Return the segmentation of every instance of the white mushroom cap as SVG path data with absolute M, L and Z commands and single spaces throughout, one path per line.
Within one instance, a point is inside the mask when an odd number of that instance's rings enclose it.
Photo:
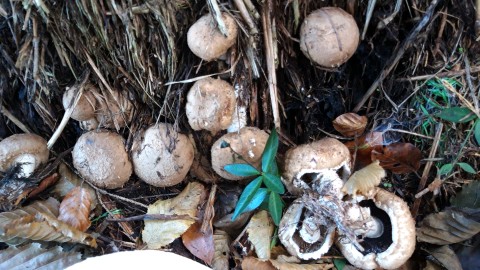
M 112 189 L 122 187 L 129 179 L 132 172 L 132 166 L 125 148 L 124 139 L 117 133 L 106 131 L 91 131 L 82 135 L 75 144 L 72 154 L 74 167 L 76 168 L 82 177 L 99 187 Z
M 399 197 L 389 192 L 379 188 L 375 188 L 368 194 L 367 199 L 372 199 L 376 206 L 387 213 L 391 223 L 391 228 L 392 244 L 384 251 L 376 254 L 372 252 L 365 255 L 358 251 L 352 243 L 346 238 L 341 237 L 337 240 L 337 244 L 345 258 L 354 266 L 364 269 L 372 269 L 376 268 L 393 269 L 400 267 L 410 258 L 414 251 L 416 242 L 415 229 L 415 223 L 412 217 L 407 204 Z
M 356 51 L 359 41 L 359 29 L 353 17 L 342 9 L 334 7 L 324 7 L 313 12 L 306 17 L 301 27 L 300 34 L 300 48 L 305 55 L 314 62 L 321 66 L 328 67 L 336 67 L 346 62 Z
M 148 128 L 142 135 L 135 138 L 131 150 L 134 169 L 137 176 L 148 184 L 159 187 L 173 186 L 179 183 L 184 179 L 190 168 L 193 162 L 194 154 L 194 148 L 192 143 L 187 136 L 176 132 L 172 125 L 162 123 Z
M 208 130 L 214 133 L 216 133 L 221 130 L 227 129 L 232 122 L 234 115 L 236 101 L 234 88 L 226 81 L 219 79 L 206 78 L 196 81 L 187 94 L 186 113 L 190 126 L 195 130 Z
M 21 164 L 22 171 L 16 176 L 21 177 L 29 177 L 38 166 L 48 161 L 49 153 L 47 146 L 47 141 L 41 137 L 35 134 L 15 134 L 6 138 L 0 142 L 0 171 L 4 172 L 17 164 Z
M 218 58 L 227 52 L 228 49 L 236 42 L 237 32 L 237 25 L 234 19 L 226 13 L 222 13 L 222 17 L 228 34 L 226 38 L 217 28 L 215 19 L 209 14 L 203 16 L 189 28 L 187 35 L 187 42 L 190 49 L 197 56 L 207 61 L 213 60 Z
M 211 149 L 212 163 L 212 167 L 218 175 L 225 179 L 232 180 L 239 180 L 248 178 L 230 174 L 224 170 L 224 166 L 229 164 L 244 163 L 248 163 L 258 168 L 261 166 L 261 157 L 268 139 L 268 135 L 266 132 L 255 127 L 244 127 L 238 132 L 228 133 L 219 138 L 213 145 Z

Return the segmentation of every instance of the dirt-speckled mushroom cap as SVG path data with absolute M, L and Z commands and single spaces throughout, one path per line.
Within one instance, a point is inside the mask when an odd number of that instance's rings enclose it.
M 112 189 L 122 187 L 129 179 L 132 172 L 132 165 L 128 158 L 128 155 L 124 144 L 124 140 L 119 134 L 103 130 L 98 131 L 91 131 L 84 134 L 77 141 L 72 152 L 73 162 L 74 167 L 78 170 L 82 177 L 99 187 Z
M 179 183 L 184 179 L 192 164 L 194 156 L 194 148 L 192 143 L 187 136 L 176 132 L 172 125 L 162 123 L 148 128 L 141 136 L 137 136 L 134 140 L 133 145 L 131 150 L 133 163 L 135 172 L 138 177 L 147 183 L 154 186 L 161 187 L 173 186 Z
M 187 36 L 187 42 L 190 49 L 195 55 L 207 61 L 213 60 L 218 58 L 227 52 L 227 51 L 236 41 L 238 28 L 234 19 L 229 15 L 225 13 L 222 13 L 222 18 L 228 33 L 227 38 L 218 30 L 215 19 L 209 14 L 203 16 L 188 29 Z
M 389 192 L 379 188 L 373 188 L 365 198 L 373 200 L 375 206 L 382 210 L 387 214 L 391 224 L 391 243 L 386 250 L 376 253 L 377 251 L 366 254 L 362 254 L 346 237 L 339 237 L 336 242 L 342 253 L 351 264 L 362 269 L 373 269 L 377 268 L 390 269 L 395 269 L 403 265 L 411 256 L 415 249 L 416 239 L 415 222 L 410 212 L 408 205 L 399 197 Z M 376 244 L 380 241 L 376 239 Z
M 4 172 L 14 165 L 17 162 L 23 162 L 20 160 L 18 160 L 19 156 L 25 155 L 29 155 L 33 158 L 28 160 L 29 163 L 33 163 L 32 171 L 40 165 L 47 162 L 49 155 L 49 151 L 47 147 L 47 141 L 38 135 L 29 133 L 23 134 L 15 134 L 6 138 L 0 142 L 0 171 Z
M 345 170 L 344 174 L 350 174 L 350 153 L 347 147 L 338 140 L 331 138 L 326 138 L 307 144 L 300 145 L 287 151 L 285 158 L 284 172 L 282 176 L 282 179 L 290 192 L 294 194 L 301 194 L 302 192 L 299 188 L 294 186 L 294 181 L 300 179 L 302 175 L 309 173 L 317 173 L 323 170 L 336 170 L 341 168 Z M 339 175 L 342 178 L 347 175 Z
M 359 43 L 359 29 L 353 17 L 342 9 L 334 7 L 325 7 L 314 11 L 305 18 L 300 30 L 300 47 L 303 53 L 311 60 L 321 66 L 328 67 L 336 67 L 346 62 L 355 52 Z
M 79 121 L 83 121 L 88 120 L 95 117 L 95 113 L 96 101 L 94 94 L 91 92 L 95 90 L 93 85 L 88 84 L 84 86 L 83 92 L 72 113 L 71 118 Z M 63 95 L 62 101 L 64 109 L 67 109 L 73 102 L 75 97 L 76 89 L 72 87 L 66 90 Z
M 228 128 L 233 120 L 236 102 L 234 87 L 225 81 L 220 79 L 206 78 L 196 81 L 187 94 L 186 113 L 190 126 L 195 130 L 208 130 L 214 133 Z
M 244 127 L 238 132 L 228 133 L 219 138 L 213 145 L 211 150 L 212 162 L 212 167 L 218 175 L 219 175 L 223 178 L 230 180 L 239 180 L 247 178 L 244 177 L 233 175 L 225 171 L 223 167 L 228 164 L 241 163 L 246 163 L 246 161 L 256 167 L 259 168 L 261 164 L 261 157 L 269 136 L 266 132 L 255 127 Z

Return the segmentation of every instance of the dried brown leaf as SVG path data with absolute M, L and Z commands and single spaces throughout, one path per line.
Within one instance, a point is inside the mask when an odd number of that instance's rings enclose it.
M 366 126 L 368 122 L 368 118 L 365 116 L 361 116 L 355 113 L 346 113 L 339 116 L 333 121 L 333 125 L 335 129 L 345 137 L 353 137 L 362 134 L 365 130 Z
M 435 261 L 438 265 L 442 266 L 441 269 L 457 270 L 461 270 L 463 269 L 459 259 L 456 254 L 449 246 L 445 245 L 446 246 L 426 248 L 426 252 L 427 252 L 433 257 Z
M 58 219 L 75 228 L 83 232 L 84 232 L 89 228 L 90 224 L 89 216 L 91 203 L 92 199 L 90 195 L 87 190 L 81 187 L 75 187 L 66 195 L 60 205 Z
M 346 142 L 345 144 L 349 150 L 352 155 L 355 159 L 354 169 L 358 170 L 366 166 L 372 162 L 371 154 L 374 149 L 381 149 L 383 145 L 383 132 L 369 132 L 360 137 L 355 139 L 356 140 Z
M 380 149 L 376 149 L 372 151 L 371 155 L 372 160 L 379 160 L 382 167 L 391 171 L 397 174 L 408 173 L 417 171 L 420 167 L 420 162 L 422 158 L 422 154 L 420 150 L 413 145 L 409 143 L 393 143 Z
M 204 232 L 201 231 L 201 225 L 196 221 L 186 232 L 182 234 L 182 241 L 185 246 L 194 256 L 203 260 L 206 264 L 211 265 L 213 260 L 215 251 L 214 242 L 212 231 L 208 229 Z
M 253 245 L 258 258 L 263 260 L 270 259 L 270 247 L 271 239 L 274 229 L 274 225 L 271 220 L 266 210 L 263 210 L 256 213 L 251 219 L 247 226 L 248 239 Z
M 334 265 L 330 263 L 317 263 L 305 264 L 301 264 L 297 257 L 280 255 L 276 260 L 270 260 L 271 264 L 278 270 L 324 270 L 333 269 Z
M 213 237 L 215 250 L 212 266 L 213 270 L 229 270 L 229 265 L 230 249 L 229 247 L 230 243 L 230 239 L 228 234 L 224 231 L 220 230 L 215 230 Z
M 91 203 L 90 210 L 92 210 L 97 206 L 98 202 L 97 196 L 95 190 L 89 186 L 85 184 L 85 182 L 73 172 L 63 163 L 61 163 L 58 168 L 58 173 L 60 174 L 60 178 L 55 186 L 53 191 L 61 197 L 65 197 L 73 188 L 77 187 L 81 187 L 87 190 L 90 195 L 92 199 Z
M 241 266 L 243 270 L 276 270 L 276 268 L 269 262 L 271 261 L 262 261 L 254 257 L 244 257 L 242 261 L 242 262 Z
M 382 178 L 386 176 L 385 170 L 379 165 L 379 161 L 377 160 L 369 165 L 357 171 L 351 175 L 347 182 L 343 185 L 342 191 L 346 193 L 351 195 L 355 195 L 358 193 L 363 194 L 367 194 L 368 191 L 380 184 Z

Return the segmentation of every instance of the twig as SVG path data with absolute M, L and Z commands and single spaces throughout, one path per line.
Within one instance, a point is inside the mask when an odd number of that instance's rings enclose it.
M 222 15 L 220 9 L 216 0 L 207 0 L 207 2 L 210 12 L 217 22 L 218 28 L 223 35 L 227 37 L 228 37 L 228 32 L 226 28 L 225 24 L 222 18 Z
M 97 187 L 89 182 L 88 180 L 84 179 L 86 183 L 94 189 L 99 193 L 104 195 L 108 195 L 109 196 L 117 199 L 123 201 L 148 209 L 148 206 L 139 202 L 133 200 L 117 195 L 110 193 L 104 190 Z
M 369 0 L 367 8 L 365 23 L 362 33 L 361 39 L 364 40 L 369 24 L 373 13 L 374 7 L 375 9 L 376 1 L 378 0 Z
M 444 77 L 457 77 L 462 76 L 466 74 L 466 69 L 461 69 L 463 70 L 454 71 L 438 72 L 440 73 L 423 75 L 407 78 L 399 78 L 394 81 L 400 82 L 411 81 L 409 82 L 416 81 L 425 80 L 429 80 L 435 77 L 443 78 Z M 470 69 L 471 74 L 472 73 L 480 72 L 480 66 L 475 66 Z
M 243 1 L 244 0 L 234 0 L 234 2 L 236 6 L 242 17 L 248 26 L 251 34 L 257 34 L 258 32 L 258 30 Z
M 433 0 L 430 4 L 428 8 L 423 17 L 414 29 L 410 33 L 406 39 L 397 48 L 393 54 L 393 56 L 386 65 L 378 78 L 374 82 L 367 91 L 360 101 L 353 110 L 353 112 L 358 112 L 365 103 L 376 90 L 383 81 L 390 73 L 397 64 L 402 57 L 406 51 L 414 42 L 419 34 L 427 25 L 429 23 L 435 9 L 438 4 L 439 0 Z
M 197 221 L 198 219 L 199 218 L 195 218 L 188 215 L 179 215 L 173 214 L 169 215 L 161 214 L 142 214 L 144 215 L 139 215 L 130 217 L 115 219 L 106 219 L 106 221 L 113 222 L 126 222 L 133 221 L 154 220 L 162 220 L 166 221 L 173 220 L 193 220 Z
M 471 100 L 472 98 L 474 108 L 476 112 L 480 112 L 479 107 L 479 102 L 475 92 L 475 87 L 473 84 L 470 71 L 470 63 L 468 58 L 469 57 L 465 55 L 464 61 L 465 63 L 466 78 L 468 86 L 469 86 L 470 94 Z
M 0 104 L 0 112 L 25 133 L 31 133 L 31 130 L 25 125 L 9 111 L 5 108 L 4 103 Z

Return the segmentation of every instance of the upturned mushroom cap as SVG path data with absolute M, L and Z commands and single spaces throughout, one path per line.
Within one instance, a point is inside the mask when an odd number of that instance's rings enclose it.
M 47 141 L 41 137 L 35 134 L 27 134 L 15 134 L 6 138 L 0 142 L 0 171 L 4 172 L 13 166 L 17 163 L 24 163 L 23 168 L 23 176 L 28 177 L 39 165 L 47 162 L 49 157 L 49 151 L 47 147 Z
M 88 84 L 84 86 L 84 90 L 72 113 L 71 118 L 72 118 L 78 121 L 85 121 L 95 117 L 96 100 L 94 95 L 91 91 L 94 89 L 93 85 Z M 67 89 L 64 93 L 62 100 L 63 106 L 66 110 L 74 102 L 76 89 L 72 87 Z
M 186 112 L 189 123 L 193 130 L 208 130 L 214 133 L 216 133 L 221 130 L 227 129 L 232 122 L 234 115 L 235 106 L 236 102 L 234 89 L 229 83 L 220 79 L 205 78 L 194 83 L 187 95 Z
M 391 244 L 383 252 L 375 252 L 363 253 L 356 249 L 354 245 L 346 238 L 339 237 L 336 242 L 342 253 L 351 264 L 362 269 L 373 269 L 378 268 L 391 269 L 395 269 L 401 266 L 410 258 L 414 251 L 416 242 L 415 229 L 415 223 L 412 217 L 407 204 L 399 197 L 389 192 L 379 188 L 374 188 L 365 199 L 374 201 L 375 206 L 384 211 L 388 216 L 391 226 L 386 226 L 385 230 L 391 229 Z M 367 242 L 369 238 L 365 238 L 364 241 Z M 390 241 L 389 238 L 383 241 Z M 380 242 L 378 239 L 376 242 Z
M 128 158 L 123 139 L 119 134 L 107 131 L 91 131 L 82 135 L 75 144 L 72 154 L 74 166 L 82 176 L 93 184 L 99 187 L 112 189 L 122 187 L 128 181 L 132 171 L 132 165 Z
M 307 174 L 320 174 L 323 172 L 340 170 L 339 173 L 339 178 L 344 179 L 350 174 L 350 154 L 348 148 L 343 144 L 337 140 L 332 138 L 325 138 L 308 144 L 300 145 L 287 151 L 285 158 L 284 172 L 282 176 L 282 179 L 288 190 L 292 193 L 297 195 L 302 193 L 302 189 L 307 187 L 310 185 L 302 177 Z
M 133 145 L 131 150 L 134 169 L 137 176 L 148 184 L 159 187 L 173 186 L 179 183 L 184 179 L 192 164 L 194 156 L 194 149 L 193 145 L 187 136 L 176 132 L 171 125 L 162 123 L 148 128 L 141 136 L 137 136 L 134 140 Z
M 300 29 L 300 47 L 303 53 L 311 60 L 321 66 L 328 67 L 336 67 L 346 62 L 356 51 L 359 41 L 359 29 L 353 17 L 342 9 L 334 7 L 324 7 L 313 12 L 306 17 Z
M 245 177 L 237 176 L 229 173 L 224 170 L 224 165 L 239 163 L 249 163 L 258 168 L 261 166 L 261 157 L 265 147 L 269 135 L 266 132 L 255 127 L 244 127 L 238 132 L 228 133 L 219 138 L 213 145 L 211 150 L 212 162 L 212 167 L 218 175 L 219 175 L 223 178 L 230 180 L 239 180 L 247 178 Z
M 227 52 L 227 51 L 236 41 L 238 28 L 234 19 L 229 15 L 225 13 L 222 13 L 222 17 L 228 34 L 226 38 L 218 29 L 215 20 L 209 13 L 203 16 L 189 28 L 187 35 L 187 42 L 190 49 L 195 55 L 207 61 L 213 60 L 218 58 Z

